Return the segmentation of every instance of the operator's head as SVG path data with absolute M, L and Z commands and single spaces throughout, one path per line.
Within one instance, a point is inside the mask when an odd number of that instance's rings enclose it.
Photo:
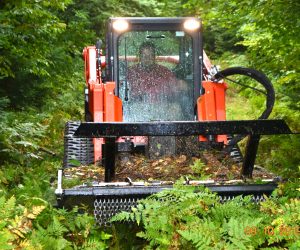
M 153 43 L 149 42 L 145 42 L 140 46 L 139 50 L 140 60 L 141 65 L 146 68 L 147 67 L 151 66 L 155 64 L 155 46 Z

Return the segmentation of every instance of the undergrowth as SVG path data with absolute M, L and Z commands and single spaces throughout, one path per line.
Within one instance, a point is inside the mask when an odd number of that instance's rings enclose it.
M 65 122 L 73 117 L 81 118 L 83 112 L 81 106 L 83 102 L 81 78 L 80 74 L 74 74 L 74 77 L 69 79 L 71 84 L 65 86 L 65 92 L 61 92 L 56 97 L 56 102 L 37 108 L 25 108 L 19 111 L 10 111 L 10 103 L 8 98 L 0 98 L 0 228 L 0 249 L 107 249 L 111 235 L 96 227 L 93 216 L 80 212 L 75 208 L 70 211 L 55 208 L 56 198 L 54 193 L 55 189 L 54 183 L 57 177 L 57 171 L 61 166 L 63 155 L 63 132 Z M 71 98 L 66 98 L 66 93 L 73 93 Z
M 195 191 L 193 187 L 189 188 L 178 185 L 175 189 L 162 192 L 140 202 L 130 213 L 124 212 L 114 217 L 115 225 L 110 229 L 102 229 L 95 226 L 93 217 L 86 213 L 80 214 L 77 207 L 70 211 L 54 208 L 55 199 L 54 190 L 57 169 L 61 167 L 63 155 L 63 132 L 65 122 L 69 120 L 80 120 L 83 116 L 83 88 L 81 72 L 83 65 L 70 63 L 73 72 L 67 79 L 64 74 L 50 81 L 44 80 L 44 86 L 53 88 L 46 97 L 38 98 L 37 94 L 34 100 L 40 99 L 41 106 L 29 105 L 13 109 L 13 104 L 8 97 L 0 97 L 0 249 L 145 249 L 267 249 L 282 248 L 299 249 L 299 225 L 300 221 L 299 186 L 300 139 L 294 135 L 286 135 L 262 138 L 258 154 L 258 163 L 291 180 L 277 189 L 271 198 L 259 204 L 251 202 L 250 197 L 240 198 L 221 204 L 218 197 L 207 190 Z M 257 117 L 263 109 L 262 98 L 241 88 L 233 88 L 228 94 L 229 105 L 227 111 L 228 119 L 252 119 Z M 271 117 L 285 119 L 294 131 L 299 131 L 299 112 L 295 112 L 295 103 L 286 101 L 277 102 Z M 226 66 L 245 65 L 245 57 L 236 57 Z M 204 166 L 200 161 L 193 166 L 195 174 L 201 174 Z M 286 100 L 285 95 L 278 90 L 280 100 Z M 76 181 L 67 185 L 75 186 Z M 57 79 L 61 84 L 55 84 Z
M 299 169 L 300 165 L 300 151 L 298 150 L 300 146 L 300 138 L 299 133 L 300 129 L 299 122 L 300 115 L 299 108 L 299 103 L 295 100 L 291 100 L 284 90 L 283 83 L 273 75 L 262 70 L 273 84 L 275 91 L 275 101 L 273 109 L 269 119 L 283 119 L 293 132 L 298 132 L 298 134 L 286 135 L 262 136 L 260 142 L 258 150 L 256 164 L 260 165 L 285 178 L 295 179 L 300 177 L 300 173 Z M 226 92 L 226 115 L 228 120 L 250 120 L 257 119 L 261 114 L 265 107 L 265 96 L 260 93 L 256 92 L 251 89 L 239 86 L 232 82 L 226 81 L 228 84 L 228 88 Z M 230 53 L 224 53 L 222 57 L 216 63 L 222 64 L 224 69 L 228 67 L 241 66 L 253 68 L 253 65 L 249 65 L 249 59 L 243 55 L 233 55 Z M 240 83 L 247 84 L 260 89 L 263 89 L 258 82 L 248 81 L 244 77 Z M 245 141 L 240 144 L 243 149 L 245 146 Z M 297 93 L 295 89 L 295 94 Z
M 136 208 L 132 208 L 132 212 L 123 212 L 115 216 L 111 221 L 118 222 L 131 222 L 141 227 L 137 236 L 147 241 L 143 249 L 265 249 L 280 248 L 299 249 L 300 245 L 299 236 L 300 211 L 299 192 L 299 186 L 289 187 L 289 190 L 294 190 L 294 194 L 288 198 L 279 196 L 278 192 L 285 192 L 282 187 L 270 198 L 265 197 L 266 201 L 259 204 L 252 202 L 250 197 L 242 198 L 238 197 L 223 204 L 220 203 L 218 196 L 204 189 L 196 190 L 192 187 L 186 187 L 179 185 L 174 189 L 166 191 L 153 195 L 145 200 L 141 201 Z
M 107 245 L 107 241 L 111 236 L 101 231 L 95 227 L 93 217 L 83 214 L 79 214 L 76 208 L 71 211 L 67 211 L 62 209 L 55 209 L 45 201 L 39 198 L 31 198 L 31 205 L 26 207 L 17 203 L 16 198 L 12 195 L 8 200 L 1 194 L 0 199 L 0 249 L 88 249 L 106 249 Z

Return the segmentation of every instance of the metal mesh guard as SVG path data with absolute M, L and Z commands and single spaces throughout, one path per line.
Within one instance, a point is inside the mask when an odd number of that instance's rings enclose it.
M 110 222 L 109 221 L 113 216 L 122 211 L 125 211 L 130 212 L 132 207 L 136 206 L 139 199 L 140 198 L 129 197 L 131 198 L 126 198 L 122 197 L 124 198 L 107 198 L 95 199 L 94 204 L 94 215 L 96 223 L 100 226 L 110 226 Z
M 94 215 L 96 223 L 100 226 L 111 226 L 111 223 L 109 221 L 113 216 L 122 211 L 125 211 L 130 212 L 132 207 L 136 207 L 136 206 L 138 202 L 141 198 L 134 197 L 126 198 L 122 197 L 124 198 L 107 198 L 95 199 L 94 204 Z M 265 201 L 265 199 L 263 195 L 254 195 L 251 200 L 255 203 L 259 203 Z M 231 200 L 235 198 L 235 196 L 233 195 L 229 195 L 227 196 L 219 196 L 220 200 L 220 204 Z

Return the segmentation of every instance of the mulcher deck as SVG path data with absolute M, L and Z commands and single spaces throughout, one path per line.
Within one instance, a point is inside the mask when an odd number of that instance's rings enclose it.
M 58 201 L 61 202 L 64 207 L 70 208 L 83 205 L 93 209 L 96 222 L 101 226 L 109 225 L 110 218 L 121 211 L 131 211 L 131 208 L 137 205 L 138 200 L 148 197 L 150 195 L 164 190 L 171 189 L 173 185 L 167 182 L 148 183 L 140 182 L 121 182 L 117 183 L 103 183 L 95 184 L 95 186 L 80 186 L 73 188 L 64 190 Z M 204 186 L 217 193 L 220 198 L 220 202 L 225 202 L 230 200 L 239 195 L 245 196 L 248 195 L 252 195 L 252 201 L 257 203 L 265 200 L 264 195 L 269 196 L 277 186 L 275 180 L 265 180 L 265 184 L 246 184 L 241 180 L 237 180 L 228 182 L 221 185 L 211 180 L 205 181 L 186 181 L 185 185 L 193 186 L 197 191 L 197 187 Z
M 241 169 L 241 175 L 244 178 L 252 178 L 253 174 L 255 160 L 259 142 L 261 135 L 286 134 L 291 134 L 292 132 L 283 120 L 256 120 L 254 121 L 222 121 L 200 122 L 166 122 L 134 123 L 81 123 L 74 134 L 74 138 L 78 137 L 89 138 L 105 138 L 104 162 L 105 174 L 104 182 L 88 184 L 68 189 L 63 189 L 62 184 L 62 170 L 59 171 L 58 180 L 58 187 L 56 191 L 58 202 L 60 206 L 70 207 L 82 204 L 89 205 L 94 208 L 94 214 L 97 221 L 100 225 L 105 225 L 110 217 L 116 213 L 123 210 L 129 210 L 131 206 L 136 204 L 137 200 L 166 189 L 172 188 L 173 182 L 135 182 L 128 178 L 123 182 L 112 182 L 115 177 L 115 157 L 117 152 L 116 139 L 121 136 L 173 136 L 214 135 L 224 134 L 235 135 L 248 135 L 248 140 L 245 151 L 244 159 Z M 258 202 L 264 199 L 264 195 L 270 195 L 277 185 L 274 179 L 265 180 L 265 184 L 252 184 L 246 183 L 242 180 L 226 181 L 221 180 L 217 182 L 213 180 L 201 181 L 192 181 L 186 180 L 185 185 L 204 186 L 219 194 L 220 196 L 220 201 L 225 201 L 239 195 L 253 195 L 253 200 Z

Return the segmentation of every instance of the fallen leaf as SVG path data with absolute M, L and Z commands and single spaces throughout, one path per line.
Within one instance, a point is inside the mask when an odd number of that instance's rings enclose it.
M 182 163 L 186 161 L 187 159 L 188 158 L 184 155 L 182 155 L 175 161 L 178 163 Z
M 166 162 L 171 162 L 173 160 L 169 157 L 168 157 L 166 158 L 165 159 Z
M 17 229 L 12 229 L 11 231 L 15 234 L 21 238 L 25 238 L 24 234 L 23 234 Z
M 158 165 L 159 163 L 160 162 L 156 161 L 152 163 L 151 166 L 154 167 Z

